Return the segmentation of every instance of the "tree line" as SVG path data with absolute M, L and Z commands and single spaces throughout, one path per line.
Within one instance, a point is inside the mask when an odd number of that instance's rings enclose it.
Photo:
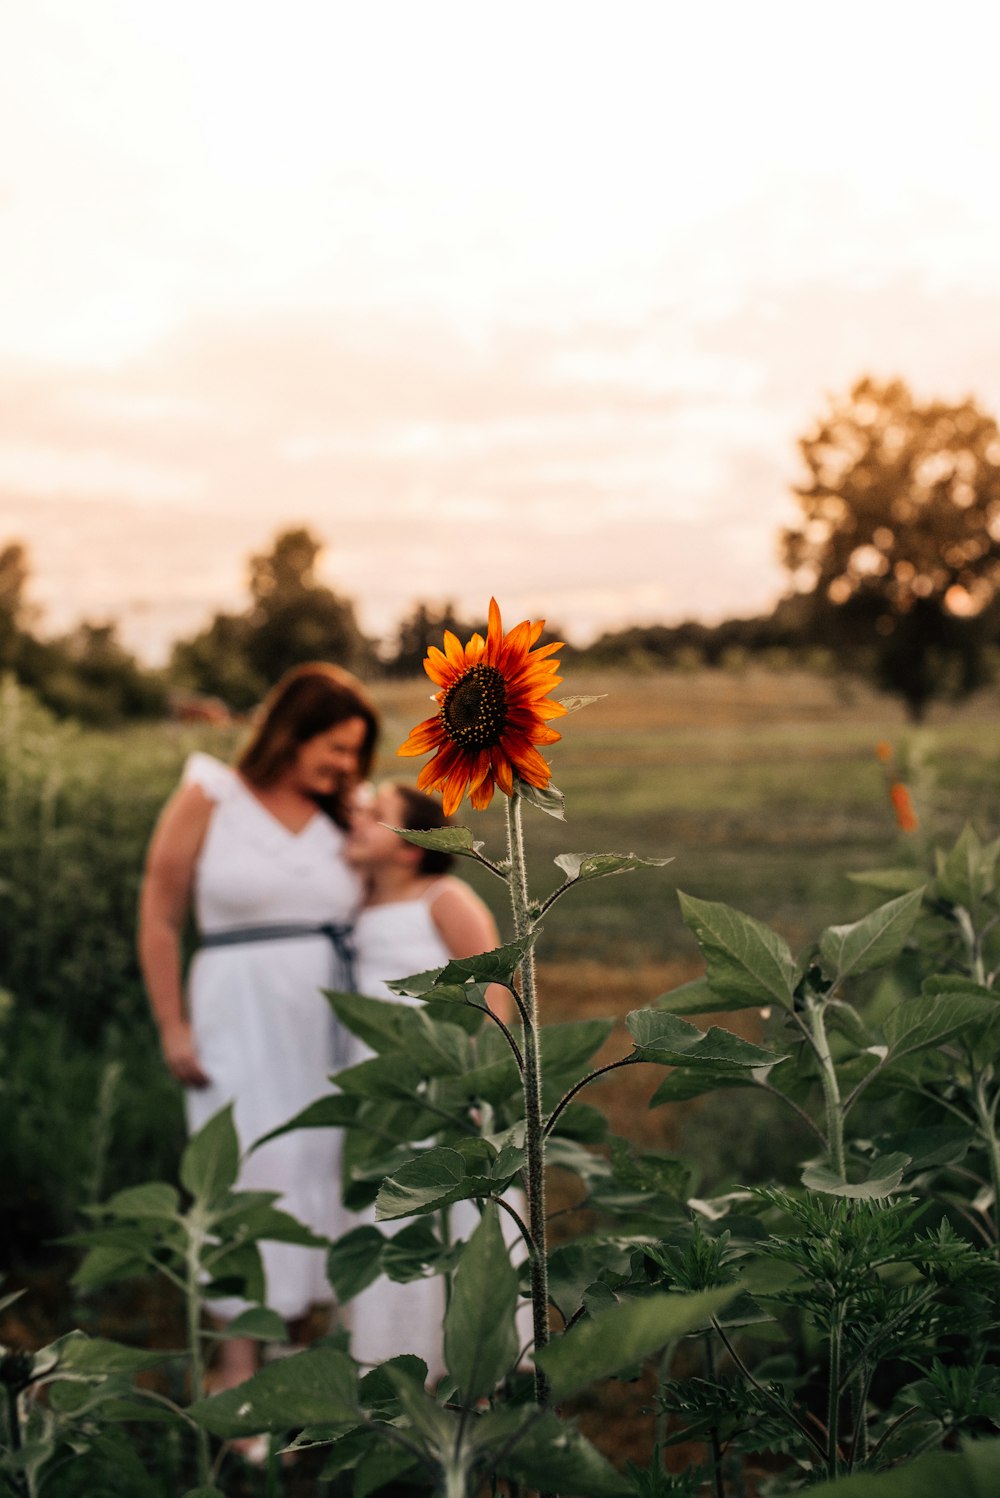
M 790 589 L 769 615 L 708 625 L 699 622 L 627 628 L 605 634 L 585 649 L 569 646 L 566 655 L 603 664 L 653 664 L 669 668 L 716 667 L 775 652 L 864 676 L 902 699 L 916 721 L 934 698 L 961 698 L 994 680 L 1000 656 L 1000 427 L 971 397 L 956 403 L 918 400 L 903 381 L 864 377 L 836 399 L 799 442 L 805 478 L 794 490 L 802 517 L 778 539 Z M 0 669 L 12 672 L 54 712 L 97 724 L 163 715 L 178 692 L 218 699 L 234 712 L 250 710 L 287 667 L 316 657 L 337 660 L 363 677 L 418 674 L 426 651 L 448 628 L 464 639 L 486 621 L 461 619 L 451 604 L 417 603 L 382 646 L 361 631 L 352 601 L 319 582 L 315 572 L 323 544 L 304 527 L 279 533 L 269 551 L 249 558 L 247 607 L 237 613 L 218 613 L 193 637 L 176 642 L 165 670 L 147 670 L 120 644 L 113 623 L 84 623 L 62 638 L 41 639 L 25 595 L 30 566 L 23 546 L 14 540 L 0 550 Z

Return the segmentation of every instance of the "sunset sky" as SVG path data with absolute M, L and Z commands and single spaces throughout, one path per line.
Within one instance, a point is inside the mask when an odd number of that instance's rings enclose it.
M 896 3 L 718 3 L 430 0 L 6 0 L 0 22 L 0 539 L 27 543 L 43 633 L 114 615 L 128 644 L 153 660 L 217 609 L 244 605 L 246 561 L 284 526 L 306 524 L 328 543 L 323 577 L 357 602 L 363 628 L 383 636 L 415 600 L 451 601 L 476 616 L 494 592 L 508 620 L 545 615 L 579 643 L 621 623 L 754 613 L 770 607 L 785 587 L 775 537 L 795 515 L 796 438 L 859 374 L 903 375 L 921 396 L 975 397 L 1000 415 L 1000 24 L 979 0 L 929 9 Z

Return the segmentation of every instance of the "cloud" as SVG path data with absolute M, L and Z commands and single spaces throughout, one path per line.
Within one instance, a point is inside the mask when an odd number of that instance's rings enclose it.
M 357 600 L 364 627 L 384 635 L 416 599 L 451 600 L 470 616 L 495 592 L 509 615 L 546 612 L 577 640 L 635 619 L 717 618 L 767 609 L 785 586 L 774 538 L 794 512 L 789 490 L 798 468 L 794 442 L 834 394 L 866 370 L 909 378 L 921 395 L 977 393 L 987 406 L 1000 404 L 995 358 L 1000 310 L 987 293 L 947 286 L 913 270 L 837 280 L 799 276 L 788 283 L 761 265 L 738 297 L 660 306 L 643 319 L 587 319 L 564 327 L 501 323 L 490 336 L 465 337 L 444 317 L 389 314 L 273 312 L 197 319 L 141 356 L 99 371 L 7 361 L 0 368 L 0 395 L 8 420 L 0 445 L 2 531 L 29 542 L 42 600 L 60 625 L 72 613 L 122 613 L 127 635 L 152 652 L 220 607 L 241 606 L 245 559 L 284 526 L 305 523 L 329 544 L 328 579 Z

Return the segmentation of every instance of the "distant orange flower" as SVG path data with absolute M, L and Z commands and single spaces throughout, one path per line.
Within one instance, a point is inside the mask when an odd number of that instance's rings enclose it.
M 879 741 L 875 747 L 875 753 L 878 760 L 884 764 L 889 762 L 892 758 L 893 753 L 892 746 L 888 741 Z
M 431 646 L 423 665 L 428 675 L 441 689 L 433 699 L 440 705 L 437 715 L 418 724 L 398 751 L 400 756 L 416 756 L 434 750 L 434 757 L 422 768 L 416 785 L 423 791 L 441 789 L 444 814 L 451 815 L 468 793 L 473 807 L 482 810 L 491 802 L 495 786 L 509 797 L 513 792 L 515 774 L 532 787 L 546 788 L 552 771 L 535 746 L 556 743 L 562 735 L 546 725 L 546 720 L 564 714 L 567 709 L 546 695 L 559 683 L 558 662 L 550 658 L 563 646 L 559 641 L 534 650 L 545 623 L 524 621 L 505 635 L 497 602 L 491 598 L 486 640 L 476 632 L 464 646 L 451 631 L 444 632 L 444 652 Z
M 919 824 L 907 786 L 899 782 L 895 782 L 890 787 L 890 796 L 895 812 L 897 824 L 900 830 L 905 833 L 911 833 L 916 831 Z

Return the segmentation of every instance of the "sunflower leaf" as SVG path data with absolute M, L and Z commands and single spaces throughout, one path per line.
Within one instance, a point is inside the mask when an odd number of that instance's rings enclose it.
M 383 823 L 405 841 L 421 848 L 453 854 L 475 857 L 485 845 L 483 841 L 474 840 L 471 829 L 464 826 L 451 826 L 422 830 L 395 827 Z
M 807 1167 L 802 1174 L 802 1183 L 811 1190 L 855 1200 L 881 1200 L 898 1191 L 904 1172 L 910 1163 L 910 1156 L 896 1152 L 884 1156 L 875 1162 L 867 1179 L 863 1182 L 849 1183 L 841 1178 L 834 1170 L 824 1164 Z
M 596 702 L 604 699 L 608 694 L 598 694 L 594 695 L 575 695 L 557 699 L 567 715 L 580 710 Z
M 663 867 L 674 860 L 670 858 L 651 858 L 638 856 L 634 854 L 598 853 L 565 853 L 557 856 L 553 861 L 565 874 L 568 882 L 577 883 L 618 874 L 642 867 Z
M 514 781 L 515 794 L 528 803 L 559 820 L 565 820 L 565 797 L 553 784 L 543 789 L 530 785 L 515 774 Z
M 728 1031 L 713 1026 L 707 1032 L 677 1016 L 658 1010 L 640 1009 L 631 1012 L 626 1018 L 626 1025 L 643 1060 L 665 1065 L 682 1067 L 706 1065 L 712 1068 L 720 1066 L 751 1069 L 775 1065 L 786 1057 L 757 1046 Z

